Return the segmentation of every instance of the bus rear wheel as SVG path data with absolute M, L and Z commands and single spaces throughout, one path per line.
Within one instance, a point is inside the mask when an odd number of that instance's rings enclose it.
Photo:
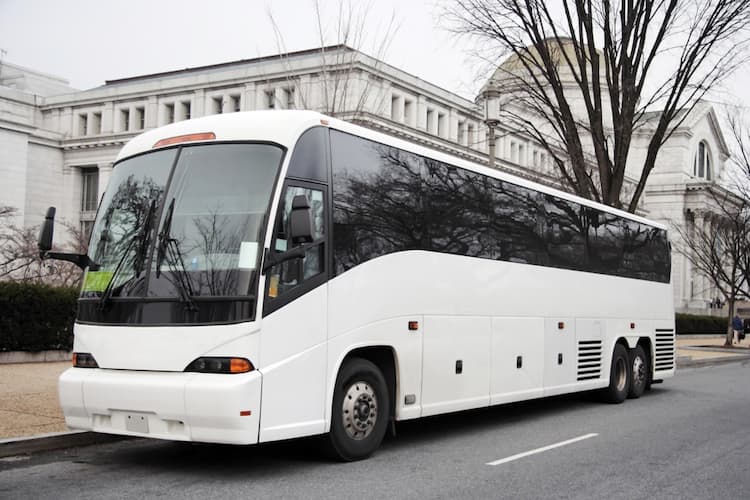
M 639 345 L 630 351 L 631 382 L 628 394 L 628 398 L 638 398 L 643 394 L 647 387 L 649 380 L 650 366 L 643 347 Z
M 603 391 L 603 399 L 607 402 L 615 404 L 623 402 L 627 397 L 630 389 L 632 373 L 631 367 L 627 350 L 620 344 L 616 344 L 613 351 L 610 372 L 610 382 L 608 387 Z
M 385 435 L 390 412 L 390 402 L 385 378 L 377 366 L 368 360 L 357 358 L 346 360 L 338 375 L 334 391 L 331 418 L 331 429 L 328 435 L 328 449 L 334 457 L 343 461 L 353 461 L 368 457 L 379 447 Z

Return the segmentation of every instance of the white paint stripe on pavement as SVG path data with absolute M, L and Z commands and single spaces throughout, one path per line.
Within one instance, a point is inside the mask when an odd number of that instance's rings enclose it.
M 584 435 L 561 442 L 540 448 L 532 450 L 487 463 L 486 465 L 494 466 L 509 462 L 528 456 L 540 453 L 590 438 L 598 436 L 597 432 Z

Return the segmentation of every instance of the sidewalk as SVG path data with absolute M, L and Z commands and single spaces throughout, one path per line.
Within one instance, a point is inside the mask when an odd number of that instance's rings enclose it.
M 57 380 L 60 374 L 70 366 L 70 362 L 49 362 L 44 363 L 0 364 L 0 444 L 17 439 L 68 431 L 59 406 L 57 392 Z M 747 338 L 740 346 L 724 347 L 724 336 L 679 336 L 677 340 L 677 369 L 695 366 L 702 366 L 750 358 L 750 342 Z

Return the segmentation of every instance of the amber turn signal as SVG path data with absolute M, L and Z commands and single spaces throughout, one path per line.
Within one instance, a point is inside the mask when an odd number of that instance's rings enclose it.
M 250 361 L 244 358 L 212 357 L 202 357 L 195 360 L 186 367 L 184 371 L 188 372 L 211 373 L 222 373 L 227 374 L 246 373 L 254 370 L 254 367 Z

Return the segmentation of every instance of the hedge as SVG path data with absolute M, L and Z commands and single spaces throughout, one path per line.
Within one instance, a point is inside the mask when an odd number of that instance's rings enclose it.
M 73 327 L 76 311 L 76 301 L 79 290 L 72 288 L 59 288 L 42 285 L 11 282 L 0 282 L 0 351 L 32 351 L 72 349 Z
M 727 318 L 723 316 L 709 316 L 682 314 L 677 313 L 676 316 L 676 334 L 702 333 L 711 334 L 726 334 L 728 327 Z

